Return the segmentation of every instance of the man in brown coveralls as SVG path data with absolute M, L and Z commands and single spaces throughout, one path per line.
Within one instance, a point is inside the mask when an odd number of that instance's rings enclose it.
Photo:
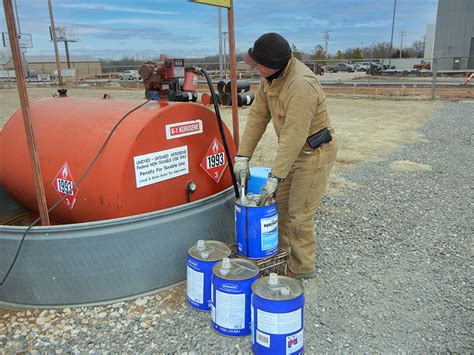
M 337 140 L 328 117 L 324 93 L 314 73 L 301 62 L 293 57 L 289 44 L 283 37 L 276 33 L 268 33 L 259 37 L 244 56 L 245 61 L 249 64 L 257 67 L 262 77 L 255 99 L 250 109 L 234 166 L 234 172 L 238 178 L 243 174 L 249 175 L 249 160 L 271 119 L 278 139 L 276 155 L 271 167 L 271 173 L 259 202 L 264 203 L 276 193 L 276 199 L 279 211 L 279 246 L 290 251 L 289 276 L 297 278 L 310 278 L 315 276 L 315 258 L 316 244 L 314 218 L 327 185 L 329 172 L 334 163 L 337 151 Z

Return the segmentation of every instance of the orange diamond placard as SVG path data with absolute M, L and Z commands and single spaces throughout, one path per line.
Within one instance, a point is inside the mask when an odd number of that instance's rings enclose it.
M 226 157 L 224 148 L 220 142 L 215 138 L 214 138 L 200 165 L 215 182 L 215 183 L 219 183 L 220 180 L 228 164 Z

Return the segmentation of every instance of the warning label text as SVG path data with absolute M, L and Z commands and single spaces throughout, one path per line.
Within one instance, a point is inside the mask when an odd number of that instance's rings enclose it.
M 134 164 L 137 188 L 146 186 L 180 176 L 185 175 L 189 173 L 188 153 L 187 145 L 171 149 L 134 157 Z

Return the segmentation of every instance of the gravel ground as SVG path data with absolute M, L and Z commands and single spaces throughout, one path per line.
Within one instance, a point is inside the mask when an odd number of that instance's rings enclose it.
M 326 197 L 318 217 L 319 242 L 318 259 L 319 277 L 304 282 L 306 295 L 305 344 L 308 353 L 335 352 L 474 352 L 472 300 L 473 281 L 472 204 L 473 151 L 471 142 L 474 102 L 442 103 L 434 119 L 417 131 L 426 138 L 416 143 L 406 143 L 395 152 L 343 174 L 343 178 L 352 182 L 354 187 Z M 102 307 L 69 308 L 61 310 L 0 311 L 0 351 L 93 351 L 97 350 L 145 352 L 202 352 L 227 353 L 250 352 L 250 338 L 229 338 L 218 335 L 210 327 L 209 314 L 195 311 L 186 306 L 184 285 L 156 295 Z M 393 170 L 393 162 L 405 162 Z M 402 166 L 411 166 L 405 172 Z

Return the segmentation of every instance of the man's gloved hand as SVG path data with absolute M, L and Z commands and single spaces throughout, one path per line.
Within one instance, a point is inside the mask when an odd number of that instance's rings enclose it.
M 233 168 L 234 174 L 239 184 L 241 184 L 242 180 L 246 180 L 250 177 L 249 162 L 249 157 L 241 156 L 236 156 L 235 158 L 235 162 Z
M 279 182 L 283 180 L 278 178 L 274 176 L 270 176 L 267 181 L 267 182 L 263 188 L 263 191 L 258 200 L 257 203 L 258 206 L 264 206 L 268 203 L 271 203 L 277 190 Z

